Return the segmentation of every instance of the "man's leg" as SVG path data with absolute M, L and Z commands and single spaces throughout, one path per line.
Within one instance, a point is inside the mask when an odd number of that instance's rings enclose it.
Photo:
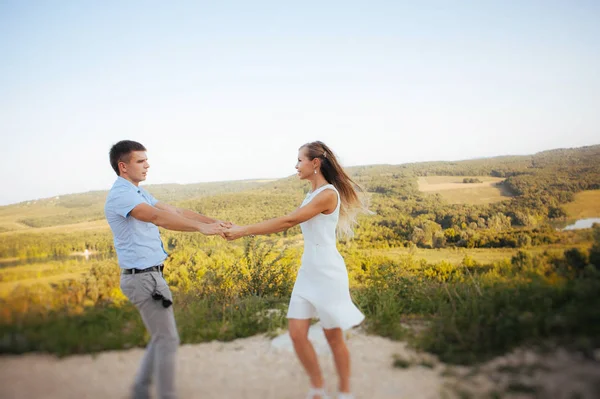
M 147 329 L 151 336 L 150 340 L 136 376 L 133 391 L 134 399 L 148 399 L 150 384 L 156 375 L 157 386 L 160 399 L 168 399 L 175 398 L 175 369 L 176 353 L 179 343 L 179 339 L 172 307 L 164 308 L 161 300 L 154 300 L 151 295 L 156 289 L 159 280 L 163 290 L 168 288 L 161 276 L 153 276 L 149 273 L 122 276 L 121 287 L 124 293 L 137 308 Z
M 155 346 L 154 344 L 155 338 L 152 338 L 147 346 L 134 382 L 134 399 L 146 399 L 150 398 L 150 393 L 149 391 L 152 379 L 152 376 L 154 368 Z
M 152 337 L 136 379 L 136 395 L 138 388 L 142 395 L 153 374 L 156 378 L 158 394 L 159 399 L 171 399 L 176 397 L 175 390 L 175 374 L 176 352 L 179 345 L 179 340 L 172 306 L 164 308 L 161 301 L 150 298 L 150 300 L 145 301 L 138 306 L 145 324 Z

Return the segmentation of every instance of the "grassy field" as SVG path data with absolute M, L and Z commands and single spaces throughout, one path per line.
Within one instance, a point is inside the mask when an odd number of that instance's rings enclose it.
M 20 220 L 31 217 L 47 217 L 56 215 L 56 209 L 37 207 L 36 208 L 14 205 L 15 206 L 4 207 L 0 208 L 0 228 L 7 232 L 30 229 L 30 227 L 20 221 Z
M 73 211 L 63 207 L 50 205 L 39 205 L 35 204 L 30 206 L 24 205 L 16 205 L 4 207 L 0 207 L 0 233 L 8 233 L 25 232 L 42 231 L 58 229 L 64 231 L 71 231 L 83 229 L 96 228 L 107 225 L 99 210 L 88 211 L 87 209 L 80 209 Z
M 446 261 L 455 264 L 459 264 L 467 255 L 480 263 L 489 263 L 505 259 L 508 259 L 518 251 L 515 249 L 476 249 L 454 248 L 434 249 L 412 248 L 395 248 L 386 250 L 374 250 L 374 254 L 390 257 L 392 258 L 397 257 L 411 256 L 418 260 L 422 259 L 430 263 L 437 263 L 442 261 Z
M 62 281 L 68 280 L 81 279 L 85 274 L 88 268 L 85 268 L 78 272 L 70 272 L 44 277 L 36 277 L 18 280 L 19 281 L 5 282 L 0 282 L 0 299 L 5 298 L 19 286 L 24 287 L 30 287 L 36 285 L 48 285 L 58 283 Z
M 88 263 L 83 259 L 74 259 L 67 261 L 51 261 L 26 265 L 22 265 L 0 268 L 0 299 L 5 298 L 19 285 L 27 287 L 36 284 L 53 284 L 64 280 L 77 279 L 85 275 L 88 269 Z M 509 248 L 456 248 L 428 249 L 413 247 L 415 248 L 401 248 L 365 250 L 366 255 L 382 256 L 395 260 L 405 257 L 410 256 L 415 260 L 424 260 L 430 264 L 436 264 L 443 261 L 456 265 L 460 264 L 467 256 L 480 264 L 489 264 L 503 260 L 509 260 L 520 250 Z M 577 247 L 582 250 L 589 250 L 590 243 L 575 245 L 564 246 L 556 245 L 545 245 L 531 248 L 524 250 L 532 255 L 542 254 L 547 251 L 561 253 L 569 248 Z
M 485 185 L 489 185 L 489 183 L 497 183 L 505 180 L 502 178 L 487 176 L 426 176 L 419 178 L 419 187 L 421 191 L 427 191 L 427 187 L 436 186 L 435 190 L 442 189 L 450 189 L 460 187 L 464 187 L 463 179 L 474 178 L 479 180 L 483 183 L 468 183 L 469 186 Z M 420 188 L 422 184 L 424 188 Z
M 460 264 L 466 255 L 479 263 L 484 264 L 488 264 L 502 260 L 509 259 L 523 249 L 513 248 L 453 248 L 433 249 L 415 248 L 401 248 L 374 250 L 371 253 L 392 258 L 399 257 L 411 256 L 416 260 L 424 260 L 429 263 L 434 264 L 444 261 L 454 264 Z M 567 246 L 553 245 L 540 246 L 527 249 L 524 251 L 533 255 L 551 251 L 563 252 L 564 250 L 576 247 L 587 250 L 591 244 L 571 245 Z
M 447 201 L 452 204 L 464 204 L 479 205 L 497 202 L 509 199 L 512 195 L 500 184 L 504 179 L 487 176 L 428 176 L 418 178 L 419 190 L 424 193 L 439 194 Z M 483 183 L 463 183 L 464 178 L 474 178 L 478 179 Z
M 0 269 L 0 298 L 4 298 L 18 286 L 30 286 L 36 284 L 51 284 L 70 279 L 78 278 L 85 274 L 87 267 L 85 260 L 73 260 L 66 262 L 48 262 L 6 267 Z M 471 249 L 459 248 L 433 249 L 411 248 L 393 248 L 395 249 L 367 250 L 368 254 L 383 256 L 394 259 L 411 255 L 416 260 L 423 259 L 429 263 L 435 264 L 444 261 L 459 265 L 465 257 L 469 256 L 479 263 L 490 263 L 505 259 L 509 259 L 516 253 L 518 249 Z M 542 252 L 551 247 L 539 247 L 531 250 L 533 252 Z
M 4 298 L 8 295 L 18 286 L 23 286 L 27 287 L 37 284 L 43 285 L 57 283 L 64 280 L 74 279 L 78 279 L 85 275 L 89 268 L 85 261 L 81 260 L 73 260 L 68 262 L 55 262 L 39 263 L 27 265 L 15 266 L 7 267 L 0 269 L 0 298 Z
M 3 235 L 11 235 L 23 233 L 70 233 L 84 231 L 100 231 L 109 229 L 108 223 L 104 220 L 100 220 L 85 222 L 53 226 L 43 227 L 31 227 L 23 225 L 21 227 L 10 230 L 2 230 L 2 227 L 6 227 L 6 224 L 0 224 L 0 238 Z
M 353 300 L 366 316 L 365 327 L 369 333 L 391 338 L 407 340 L 420 349 L 433 353 L 446 362 L 467 364 L 488 359 L 525 344 L 563 343 L 569 347 L 590 353 L 600 344 L 599 264 L 586 264 L 588 259 L 599 260 L 600 234 L 600 228 L 594 234 L 594 246 L 591 251 L 544 254 L 535 257 L 531 254 L 561 247 L 539 247 L 489 267 L 476 264 L 423 263 L 417 259 L 420 255 L 433 262 L 454 260 L 458 262 L 468 255 L 483 263 L 512 256 L 514 252 L 505 250 L 410 250 L 394 249 L 378 253 L 374 250 L 351 250 L 346 256 L 352 267 L 350 272 Z M 49 274 L 37 276 L 38 268 L 26 266 L 5 272 L 2 279 L 24 277 L 22 289 L 0 301 L 4 306 L 0 308 L 0 353 L 48 352 L 63 355 L 144 346 L 148 341 L 141 319 L 120 292 L 118 268 L 112 260 L 90 262 L 88 277 L 50 288 L 26 285 L 34 282 L 54 282 L 60 275 L 47 265 L 42 269 Z M 228 260 L 218 254 L 196 257 L 191 268 L 187 250 L 181 250 L 180 265 L 173 259 L 166 277 L 174 290 L 174 307 L 183 344 L 240 338 L 266 332 L 273 333 L 285 325 L 285 314 L 295 275 L 298 255 L 280 257 L 278 249 L 272 249 L 269 243 L 252 241 L 241 256 Z M 411 320 L 426 321 L 425 329 L 418 333 L 406 328 L 406 322 Z M 70 262 L 62 266 L 66 275 L 76 273 L 75 269 L 85 263 Z M 193 268 L 201 273 L 189 274 Z
M 566 212 L 569 218 L 578 219 L 600 217 L 600 190 L 590 190 L 581 192 L 575 195 L 575 199 L 573 202 L 569 203 L 564 206 Z

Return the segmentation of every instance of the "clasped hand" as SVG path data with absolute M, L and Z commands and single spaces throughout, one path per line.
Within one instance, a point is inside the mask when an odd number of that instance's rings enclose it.
M 214 224 L 216 228 L 216 232 L 215 233 L 228 240 L 228 241 L 232 241 L 240 238 L 247 235 L 243 226 L 239 226 L 231 222 L 218 221 Z

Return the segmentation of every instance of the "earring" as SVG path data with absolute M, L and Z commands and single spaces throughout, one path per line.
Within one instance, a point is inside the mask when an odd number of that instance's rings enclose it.
M 315 168 L 314 173 L 315 174 L 317 174 L 317 170 Z

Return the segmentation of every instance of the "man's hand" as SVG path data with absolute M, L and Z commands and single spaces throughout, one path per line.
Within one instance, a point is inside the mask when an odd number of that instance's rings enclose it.
M 205 235 L 219 235 L 224 238 L 225 238 L 224 231 L 226 228 L 225 224 L 221 222 L 217 222 L 213 223 L 207 224 L 201 222 L 198 231 L 201 233 Z

